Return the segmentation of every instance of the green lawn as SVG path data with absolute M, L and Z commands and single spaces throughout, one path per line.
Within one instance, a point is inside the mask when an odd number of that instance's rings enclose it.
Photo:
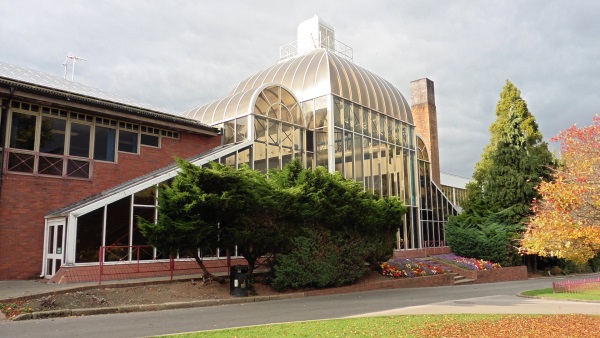
M 423 337 L 423 329 L 427 327 L 433 327 L 450 323 L 462 323 L 482 321 L 490 322 L 503 317 L 500 315 L 407 315 L 407 316 L 373 317 L 328 320 L 266 325 L 242 328 L 198 332 L 168 336 L 184 338 L 199 337 L 323 337 L 372 336 L 397 337 Z
M 596 301 L 600 301 L 600 288 L 596 288 L 585 290 L 578 290 L 577 293 L 554 293 L 552 288 L 541 289 L 528 291 L 522 293 L 523 295 L 530 296 L 540 297 L 545 298 L 560 299 L 567 300 L 581 300 Z
M 590 332 L 581 328 L 594 328 L 599 321 L 599 316 L 573 315 L 501 315 L 479 314 L 453 314 L 451 315 L 414 315 L 341 319 L 278 324 L 219 330 L 205 331 L 165 336 L 186 338 L 197 337 L 365 337 L 377 336 L 392 337 L 429 337 L 433 336 L 462 337 L 466 335 L 479 334 L 491 337 L 522 336 L 537 337 L 588 336 Z M 576 294 L 572 293 L 553 293 L 552 288 L 524 291 L 524 295 L 558 299 L 566 299 L 596 301 L 600 301 L 600 290 L 596 289 L 586 290 Z M 532 331 L 533 326 L 537 330 Z

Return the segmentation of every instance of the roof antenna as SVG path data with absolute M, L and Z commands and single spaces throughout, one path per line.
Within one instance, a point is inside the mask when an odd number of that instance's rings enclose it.
M 75 80 L 74 79 L 75 63 L 75 61 L 88 61 L 84 58 L 73 55 L 70 53 L 66 56 L 64 64 L 63 62 L 64 70 L 64 79 L 67 79 L 67 72 L 69 61 L 71 61 L 72 68 L 71 75 L 71 81 Z

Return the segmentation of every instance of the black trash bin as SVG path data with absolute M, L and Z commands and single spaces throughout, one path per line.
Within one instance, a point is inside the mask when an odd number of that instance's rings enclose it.
M 230 275 L 230 295 L 238 297 L 248 297 L 248 267 L 241 265 L 231 266 Z

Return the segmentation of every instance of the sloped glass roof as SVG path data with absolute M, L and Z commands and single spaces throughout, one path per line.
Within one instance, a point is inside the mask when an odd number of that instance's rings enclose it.
M 414 124 L 409 104 L 399 90 L 386 80 L 330 51 L 322 48 L 294 58 L 285 60 L 254 75 L 238 84 L 229 95 L 234 96 L 266 83 L 274 83 L 289 87 L 300 102 L 331 93 L 376 111 L 380 112 L 411 124 Z
M 260 86 L 242 91 L 197 108 L 192 109 L 183 113 L 182 116 L 197 120 L 208 125 L 214 125 L 240 117 L 249 115 L 253 113 L 261 115 L 267 115 L 273 106 L 280 106 L 290 113 L 291 122 L 300 125 L 304 125 L 297 99 L 290 91 L 279 85 L 267 83 Z

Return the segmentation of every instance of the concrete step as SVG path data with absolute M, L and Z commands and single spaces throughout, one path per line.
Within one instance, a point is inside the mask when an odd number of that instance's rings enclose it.
M 471 283 L 476 281 L 474 279 L 470 279 L 463 277 L 462 278 L 462 279 L 457 280 L 455 279 L 454 281 L 454 285 L 465 284 Z

